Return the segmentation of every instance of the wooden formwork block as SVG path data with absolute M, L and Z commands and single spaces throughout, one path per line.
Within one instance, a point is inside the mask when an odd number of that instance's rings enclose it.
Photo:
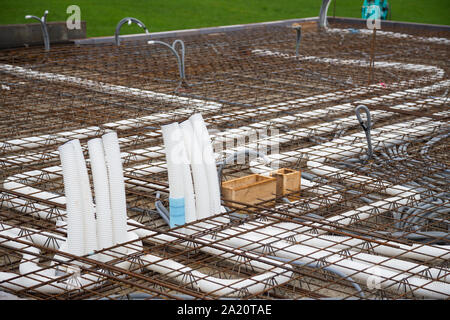
M 286 168 L 282 168 L 275 171 L 271 172 L 272 177 L 276 178 L 276 193 L 277 197 L 281 196 L 285 196 L 287 194 L 300 191 L 301 185 L 301 172 L 296 170 Z
M 258 174 L 254 174 L 226 181 L 222 183 L 222 195 L 226 206 L 228 200 L 236 201 L 248 204 L 255 204 L 264 200 L 270 200 L 275 198 L 276 192 L 276 178 L 272 177 L 268 177 Z M 227 204 L 229 205 L 241 207 L 244 205 L 239 205 L 231 202 Z

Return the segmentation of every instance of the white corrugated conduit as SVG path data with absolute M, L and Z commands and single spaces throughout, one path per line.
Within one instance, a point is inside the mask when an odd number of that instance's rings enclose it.
M 216 163 L 213 150 L 211 143 L 210 137 L 206 127 L 205 123 L 201 114 L 197 113 L 197 114 L 192 115 L 189 119 L 192 124 L 196 138 L 201 149 L 202 160 L 202 164 L 205 169 L 207 182 L 208 182 L 209 198 L 210 208 L 208 217 L 220 213 L 221 211 L 220 189 L 217 172 Z
M 75 148 L 73 143 L 69 142 L 59 147 L 64 180 L 67 214 L 67 244 L 68 252 L 78 256 L 82 256 L 92 252 L 87 252 L 85 245 L 85 238 L 84 234 L 85 230 L 84 212 L 84 203 L 82 196 L 81 186 L 77 162 L 75 155 Z
M 415 128 L 413 129 L 416 129 L 418 132 L 419 133 L 415 132 L 417 134 L 424 134 L 422 130 L 427 128 L 417 127 Z M 298 228 L 298 225 L 292 224 L 294 226 L 297 228 Z M 395 272 L 391 269 L 389 269 L 390 272 Z M 431 128 L 429 127 L 426 129 L 431 130 Z M 403 129 L 403 127 L 402 125 L 400 129 Z M 349 271 L 351 270 L 347 270 L 347 274 Z M 395 187 L 391 189 L 396 189 Z M 426 247 L 423 248 L 426 250 Z M 383 138 L 385 137 L 381 137 L 379 138 Z M 285 227 L 284 224 L 283 227 Z M 350 274 L 352 274 L 351 271 Z M 412 135 L 415 136 L 417 135 Z M 397 129 L 399 129 L 398 127 Z
M 410 290 L 419 295 L 436 298 L 448 297 L 449 293 L 448 285 L 447 286 L 441 282 L 424 280 L 417 277 L 417 273 L 422 271 L 421 267 L 425 267 L 420 265 L 417 266 L 408 264 L 396 265 L 397 260 L 387 259 L 383 265 L 382 277 L 392 278 L 395 281 L 387 280 L 383 281 L 382 285 L 388 289 L 399 292 Z M 333 260 L 338 258 L 336 251 L 331 251 L 331 256 L 326 256 L 330 254 L 330 249 L 326 248 L 318 251 L 317 248 L 312 248 L 303 244 L 290 247 L 285 243 L 281 242 L 277 244 L 270 244 L 279 251 L 279 256 L 282 257 L 292 259 L 308 259 L 302 261 L 312 261 L 310 259 L 325 259 L 330 262 L 335 263 L 341 267 L 343 272 L 358 279 L 362 282 L 366 281 L 371 273 L 365 271 L 371 267 L 371 263 L 375 263 L 379 262 L 380 257 L 370 255 L 364 256 L 359 252 L 361 261 L 368 263 L 351 262 L 351 259 L 343 259 L 339 256 L 339 262 Z M 384 128 L 385 131 L 392 130 L 393 134 L 380 132 L 379 137 L 379 143 L 382 143 L 383 139 L 388 139 L 388 143 L 395 144 L 401 141 L 393 136 L 399 132 L 402 134 L 406 134 L 412 139 L 421 135 L 428 134 L 437 127 L 441 127 L 441 123 L 432 122 L 425 118 L 419 120 L 421 121 L 408 123 L 408 125 L 412 127 L 409 132 L 407 126 L 393 125 L 388 128 Z M 293 159 L 303 152 L 316 155 L 314 161 L 321 162 L 321 160 L 337 150 L 341 151 L 342 145 L 351 145 L 351 139 L 360 137 L 357 135 L 352 135 L 339 140 L 333 141 L 330 145 L 324 144 L 312 148 L 308 150 L 298 150 L 292 153 L 286 153 L 289 157 Z M 66 79 L 64 75 L 58 79 L 57 75 L 51 74 L 43 74 L 44 79 L 51 81 L 68 81 L 87 86 L 91 88 L 100 88 L 105 89 L 104 84 L 92 83 L 87 80 L 70 77 Z M 445 252 L 436 251 L 430 256 L 428 249 L 439 249 L 435 246 L 419 246 L 419 249 L 425 251 L 422 253 L 414 249 L 412 253 L 424 260 L 435 254 L 434 258 L 445 258 L 448 254 L 448 250 L 445 246 L 441 249 Z M 46 193 L 40 190 L 24 186 L 22 186 L 29 189 L 22 188 L 19 192 L 29 192 L 33 195 L 37 193 L 41 196 L 47 199 L 51 198 L 52 201 L 65 202 L 63 198 L 50 193 Z M 142 228 L 134 231 L 141 237 L 146 236 L 154 236 L 154 241 L 170 241 L 176 239 L 169 236 L 161 235 L 157 235 Z M 442 73 L 433 67 L 427 68 L 418 67 L 418 65 L 407 65 L 406 70 L 433 72 L 436 79 L 442 77 Z M 311 236 L 311 239 L 302 239 L 307 242 L 310 241 L 319 247 L 331 241 L 331 238 L 320 238 L 326 236 Z M 13 73 L 18 72 L 31 77 L 39 76 L 39 72 L 32 71 L 24 69 L 16 69 L 8 67 L 5 68 L 3 64 L 3 70 L 8 70 Z M 285 224 L 277 224 L 258 231 L 259 233 L 275 234 L 271 231 L 285 230 Z M 353 147 L 348 149 L 344 155 L 358 155 L 364 148 L 364 143 L 362 143 L 355 148 Z M 416 276 L 407 279 L 401 274 L 397 270 L 410 268 L 409 271 Z M 308 59 L 319 62 L 333 63 L 338 61 L 336 61 L 324 58 L 308 57 Z M 230 245 L 240 247 L 246 243 L 240 239 L 230 239 Z M 117 93 L 125 93 L 123 89 L 119 85 L 107 88 Z M 346 60 L 346 64 L 356 64 L 364 66 L 364 62 L 353 60 Z M 381 64 L 376 67 L 388 67 L 403 68 L 402 66 L 390 64 Z M 18 187 L 17 179 L 8 181 L 10 187 Z M 257 235 L 259 236 L 253 240 L 257 241 L 261 240 L 263 244 L 265 239 L 267 239 L 266 235 Z M 449 85 L 447 80 L 429 87 L 437 88 L 441 85 Z M 411 286 L 407 290 L 407 286 L 400 288 L 399 284 L 403 283 L 407 280 Z M 288 141 L 293 138 L 299 138 L 294 134 L 289 138 L 283 140 L 281 136 L 278 142 Z M 400 201 L 405 201 L 404 193 L 400 193 L 401 196 L 393 197 Z M 339 245 L 346 242 L 348 239 L 339 237 Z M 436 278 L 447 280 L 447 277 L 437 277 L 433 270 L 433 277 Z M 207 247 L 202 250 L 212 253 L 212 249 Z M 144 92 L 137 91 L 137 88 L 134 92 L 140 95 L 144 95 Z M 347 218 L 360 213 L 353 213 L 343 217 Z M 222 236 L 227 235 L 229 230 L 224 230 Z M 290 120 L 286 118 L 285 120 L 280 118 L 280 123 Z M 207 203 L 213 208 L 213 202 L 208 201 Z M 392 254 L 387 252 L 391 249 L 383 251 L 384 253 L 389 255 Z M 418 89 L 408 89 L 418 91 L 419 94 L 423 92 Z M 158 98 L 165 99 L 169 97 L 163 97 L 158 94 Z M 202 144 L 206 143 L 205 139 L 199 140 Z M 363 207 L 361 211 L 366 212 L 368 208 Z M 409 248 L 400 248 L 401 250 L 410 251 Z M 199 240 L 211 241 L 205 237 Z M 375 104 L 377 98 L 371 99 Z M 208 189 L 208 199 L 210 199 L 209 191 L 212 189 Z M 361 245 L 358 243 L 353 243 L 353 245 L 357 246 Z M 299 229 L 299 225 L 291 224 L 294 226 Z M 142 170 L 148 174 L 148 169 Z M 42 210 L 46 209 L 44 205 L 42 205 Z M 273 54 L 266 51 L 264 54 Z M 315 162 L 311 161 L 311 165 L 313 166 Z M 397 186 L 390 188 L 393 189 L 397 189 Z M 160 153 L 156 152 L 154 153 L 160 156 Z M 400 254 L 404 254 L 404 252 L 399 251 Z M 250 247 L 251 243 L 246 242 Z M 254 248 L 257 251 L 262 249 Z M 323 99 L 326 99 L 326 95 L 324 95 Z M 150 261 L 154 257 L 149 257 Z M 245 224 L 242 228 L 246 229 Z M 264 126 L 264 124 L 256 124 L 259 125 Z M 275 156 L 273 160 L 278 159 Z M 194 177 L 194 186 L 195 184 L 195 175 Z M 361 272 L 355 271 L 356 270 L 361 270 Z M 352 106 L 348 106 L 349 108 L 353 108 Z M 70 202 L 68 198 L 66 202 Z M 185 188 L 184 183 L 182 188 Z M 34 141 L 30 143 L 33 145 Z M 208 183 L 210 181 L 208 177 Z M 309 183 L 312 185 L 315 183 Z M 85 250 L 84 246 L 82 250 Z M 400 188 L 404 187 L 398 186 Z
M 426 270 L 436 278 L 441 272 L 437 270 L 418 265 L 407 263 L 403 264 L 403 261 L 394 259 L 385 258 L 381 261 L 375 256 L 363 253 L 351 253 L 352 258 L 361 256 L 363 263 L 359 265 L 351 260 L 349 261 L 345 260 L 340 268 L 341 271 L 360 280 L 367 281 L 371 274 L 362 272 L 356 275 L 351 270 L 360 270 L 361 265 L 365 265 L 366 269 L 378 264 L 382 266 L 382 275 L 395 275 L 394 279 L 398 280 L 401 275 L 397 270 L 407 271 L 422 272 Z M 219 236 L 224 233 L 223 243 L 236 247 L 243 248 L 264 253 L 264 238 L 258 233 L 263 233 L 267 230 L 266 236 L 269 237 L 276 233 L 269 230 L 280 231 L 277 227 L 269 227 L 260 231 L 252 237 L 251 228 L 247 228 L 242 224 L 245 234 L 245 240 L 236 237 L 237 233 L 227 229 L 221 232 Z M 286 250 L 286 244 L 270 243 L 270 245 L 275 247 L 274 254 L 284 258 L 292 259 L 305 256 L 311 257 L 316 252 L 315 260 L 324 258 L 333 260 L 333 263 L 342 262 L 343 258 L 333 256 L 332 254 L 338 254 L 341 248 L 331 250 L 327 248 L 324 252 L 305 246 L 295 245 L 296 250 L 294 254 L 290 253 L 290 244 Z M 444 298 L 450 290 L 450 286 L 442 282 L 435 282 L 428 286 L 426 281 L 416 277 L 408 279 L 410 285 L 412 282 L 413 293 L 435 298 Z M 439 249 L 426 251 L 427 248 L 420 248 L 427 253 L 425 255 L 437 257 L 435 256 L 441 252 L 441 258 L 446 259 L 442 255 L 448 252 L 444 249 L 439 252 Z M 390 279 L 383 282 L 383 287 L 394 291 L 399 289 L 392 286 L 393 282 Z M 409 249 L 405 254 L 406 248 L 401 248 L 399 251 L 407 256 L 416 258 L 420 255 L 416 252 L 409 254 Z M 391 188 L 386 191 L 392 194 L 405 193 L 405 188 L 400 186 L 401 191 Z M 305 260 L 301 258 L 299 260 L 305 263 L 310 263 L 314 261 L 309 258 Z M 383 250 L 391 254 L 396 254 L 387 250 Z M 322 247 L 327 246 L 322 242 Z M 330 246 L 330 240 L 326 245 Z M 387 246 L 380 247 L 384 249 L 389 246 Z M 292 226 L 299 227 L 293 223 Z M 283 224 L 284 227 L 289 224 Z M 251 238 L 252 242 L 247 240 Z M 325 241 L 321 238 L 319 241 Z M 415 195 L 413 192 L 409 194 Z M 219 235 L 215 235 L 216 239 Z
M 94 179 L 94 190 L 101 192 L 96 195 L 97 209 L 100 203 L 100 213 L 96 222 L 97 224 L 99 249 L 104 249 L 108 243 L 118 244 L 117 238 L 136 242 L 131 245 L 135 250 L 129 251 L 128 246 L 114 250 L 114 258 L 119 254 L 129 254 L 143 251 L 142 244 L 133 231 L 126 231 L 126 211 L 120 201 L 111 201 L 113 196 L 125 200 L 120 194 L 124 189 L 122 169 L 118 167 L 120 155 L 116 133 L 108 133 L 101 139 L 94 139 L 88 143 Z M 279 267 L 273 267 L 273 260 L 268 264 L 258 261 L 251 261 L 251 266 L 264 273 L 245 279 L 221 279 L 208 276 L 174 261 L 147 254 L 142 259 L 149 264 L 147 269 L 154 271 L 171 275 L 180 282 L 189 283 L 195 278 L 195 286 L 205 292 L 220 295 L 240 296 L 243 290 L 252 294 L 256 294 L 264 290 L 268 282 L 275 281 L 281 284 L 290 281 L 292 273 L 282 268 L 285 264 L 280 262 L 275 262 Z M 82 156 L 79 141 L 71 141 L 60 147 L 66 194 L 67 199 L 74 202 L 67 206 L 68 215 L 68 234 L 77 240 L 78 246 L 66 243 L 58 244 L 59 250 L 80 256 L 86 254 L 86 249 L 89 242 L 85 234 L 86 228 L 84 216 L 87 212 L 79 209 L 88 206 L 90 197 L 86 195 L 90 188 L 89 183 L 82 183 L 78 173 L 86 170 L 84 161 L 80 161 Z M 56 286 L 51 285 L 39 286 L 43 276 L 47 277 L 46 282 L 56 279 L 56 270 L 50 269 L 42 273 L 34 255 L 24 255 L 21 267 L 21 274 L 32 272 L 36 278 L 31 282 L 29 278 L 19 277 L 15 274 L 0 273 L 0 281 L 7 281 L 5 287 L 17 290 L 37 285 L 36 291 L 51 293 L 60 293 L 72 288 L 88 288 L 98 282 L 98 276 L 82 275 L 70 278 L 71 282 L 64 285 Z M 3 230 L 0 234 L 6 236 L 19 237 L 23 229 L 2 226 Z M 41 245 L 47 245 L 48 239 L 44 240 L 45 236 L 40 235 L 37 239 L 31 238 L 30 246 L 34 240 L 39 240 Z M 91 256 L 105 262 L 110 253 Z M 228 259 L 234 260 L 241 259 L 237 255 L 225 254 Z M 222 256 L 224 251 L 216 249 L 206 249 Z M 2 244 L 14 248 L 16 242 L 2 242 Z M 129 268 L 131 264 L 122 262 L 118 267 Z M 74 217 L 78 217 L 75 227 L 71 226 Z M 32 248 L 32 254 L 39 254 L 38 249 Z M 58 260 L 68 261 L 61 256 L 57 255 Z M 190 272 L 191 278 L 185 276 L 186 272 Z M 234 251 L 238 254 L 243 254 L 238 250 Z M 119 173 L 114 176 L 115 171 Z M 79 150 L 75 151 L 78 146 Z
M 184 146 L 181 130 L 177 122 L 164 126 L 162 128 L 166 157 L 169 187 L 169 200 L 170 226 L 172 227 L 183 225 L 185 224 L 185 181 L 184 166 L 187 161 L 187 157 Z
M 67 241 L 55 245 L 55 241 L 49 241 L 50 237 L 44 240 L 45 236 L 26 236 L 31 239 L 29 246 L 12 241 L 2 242 L 7 247 L 25 250 L 19 270 L 22 277 L 12 273 L 0 273 L 0 282 L 6 282 L 1 285 L 9 289 L 20 290 L 26 288 L 35 287 L 37 291 L 54 294 L 65 292 L 72 289 L 88 289 L 100 284 L 98 275 L 85 274 L 81 275 L 79 267 L 72 264 L 84 266 L 76 261 L 63 266 L 55 266 L 55 261 L 69 261 L 63 255 L 56 255 L 50 269 L 44 269 L 37 264 L 40 253 L 38 249 L 30 246 L 37 241 L 41 246 L 58 246 L 60 251 L 79 256 L 89 255 L 93 258 L 98 258 L 102 261 L 109 260 L 104 256 L 97 257 L 93 254 L 98 250 L 99 244 L 104 245 L 104 239 L 97 238 L 97 229 L 100 235 L 104 236 L 107 225 L 101 224 L 95 218 L 90 185 L 84 158 L 79 141 L 74 139 L 59 147 L 63 174 L 65 194 L 67 201 Z M 118 174 L 110 173 L 104 179 L 117 190 L 111 194 L 120 199 L 120 187 L 124 190 L 124 186 L 120 184 L 120 176 L 122 175 L 120 156 L 118 152 L 117 136 L 109 134 L 104 136 L 106 145 L 105 150 L 106 157 L 103 165 L 106 169 L 107 162 L 109 170 L 116 170 Z M 126 221 L 126 210 L 121 210 L 121 205 L 116 201 L 110 203 L 112 210 L 105 209 L 104 215 L 112 214 L 113 222 L 117 221 L 114 228 L 106 231 L 115 236 L 116 244 L 138 239 L 134 232 L 127 232 Z M 7 228 L 3 225 L 0 234 L 12 238 L 20 237 L 23 230 L 17 232 L 17 228 Z M 59 284 L 56 280 L 61 277 L 61 272 L 72 274 L 65 283 Z M 137 252 L 128 246 L 117 249 L 123 254 L 131 254 Z M 131 263 L 125 260 L 116 266 L 128 269 Z M 94 181 L 94 184 L 99 182 L 98 175 Z M 120 162 L 120 168 L 117 168 L 117 162 Z M 104 222 L 109 218 L 99 220 Z M 52 284 L 41 285 L 48 282 Z M 124 218 L 119 218 L 121 213 Z M 114 216 L 114 210 L 118 210 Z M 126 201 L 123 196 L 121 200 Z M 107 170 L 103 170 L 105 174 Z
M 0 272 L 0 286 L 14 290 L 21 290 L 29 288 L 43 293 L 52 294 L 64 293 L 68 290 L 77 289 L 85 290 L 94 289 L 101 280 L 98 276 L 87 273 L 79 273 L 80 270 L 75 267 L 68 266 L 64 263 L 53 264 L 51 269 L 40 270 L 44 268 L 39 266 L 37 256 L 41 253 L 32 244 L 56 248 L 54 238 L 60 246 L 60 251 L 67 252 L 66 241 L 48 232 L 47 237 L 40 234 L 32 234 L 23 240 L 29 244 L 20 244 L 13 240 L 9 241 L 2 241 L 2 245 L 14 249 L 19 249 L 25 252 L 20 267 L 20 276 L 14 273 Z M 140 259 L 147 269 L 173 277 L 177 281 L 187 285 L 191 285 L 204 292 L 220 296 L 226 295 L 232 297 L 238 297 L 244 294 L 257 294 L 265 290 L 268 284 L 274 281 L 281 284 L 291 281 L 292 272 L 286 270 L 286 264 L 268 259 L 250 253 L 245 253 L 246 258 L 249 258 L 249 266 L 254 270 L 261 273 L 251 277 L 234 279 L 223 279 L 210 276 L 172 260 L 149 254 L 142 255 Z M 143 249 L 142 243 L 134 232 L 130 231 L 127 234 L 127 256 L 136 253 L 141 253 Z M 227 253 L 219 249 L 205 248 L 205 252 L 233 261 L 241 259 L 240 255 L 245 254 L 240 250 L 235 250 L 234 254 Z M 0 231 L 0 237 L 20 238 L 24 230 L 4 225 L 5 230 Z M 130 269 L 130 262 L 124 261 L 114 266 L 125 269 Z M 64 276 L 66 272 L 75 274 L 62 282 L 58 281 L 60 277 Z M 173 241 L 177 238 L 164 235 L 164 242 Z M 56 255 L 57 260 L 69 263 L 67 259 L 61 255 Z M 143 228 L 140 232 L 141 236 L 146 232 Z M 185 244 L 180 244 L 180 248 L 185 248 Z M 215 246 L 230 250 L 223 246 Z
M 107 171 L 103 143 L 102 139 L 97 138 L 95 139 L 91 139 L 88 143 L 90 162 L 93 179 L 95 196 L 96 208 L 95 207 L 97 221 L 96 226 L 98 242 L 98 249 L 108 248 L 114 245 L 113 234 L 113 221 L 111 211 L 110 188 Z M 104 262 L 108 258 L 100 255 L 99 260 Z
M 188 119 L 180 124 L 180 126 L 184 140 L 184 142 L 192 172 L 192 180 L 194 184 L 195 198 L 195 205 L 196 209 L 194 221 L 198 219 L 202 219 L 208 217 L 209 211 L 209 194 L 207 182 L 205 178 L 206 174 L 204 166 L 202 164 L 202 158 L 201 149 L 195 136 L 192 124 Z
M 123 175 L 123 171 L 118 140 L 116 132 L 111 132 L 102 136 L 103 146 L 108 177 L 109 187 L 113 233 L 113 244 L 125 243 L 127 238 L 126 233 L 126 224 L 127 214 L 125 190 Z

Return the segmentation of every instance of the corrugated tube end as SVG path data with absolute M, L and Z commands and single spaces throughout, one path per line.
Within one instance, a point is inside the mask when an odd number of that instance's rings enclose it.
M 183 198 L 169 198 L 170 216 L 170 220 L 169 218 L 171 228 L 184 225 L 185 223 L 185 199 Z

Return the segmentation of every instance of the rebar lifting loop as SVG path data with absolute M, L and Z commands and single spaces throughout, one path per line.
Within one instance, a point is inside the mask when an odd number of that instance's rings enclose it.
M 177 91 L 180 87 L 188 85 L 187 84 L 185 76 L 185 46 L 183 41 L 179 39 L 177 39 L 171 45 L 167 43 L 161 41 L 155 40 L 148 41 L 148 44 L 157 44 L 162 45 L 170 50 L 175 56 L 177 60 L 180 78 L 180 83 L 178 87 L 174 90 Z M 177 51 L 177 46 L 179 43 L 181 50 L 181 58 Z
M 128 25 L 131 25 L 131 23 L 135 23 L 136 24 L 140 27 L 144 29 L 146 34 L 149 35 L 149 32 L 147 28 L 144 23 L 137 19 L 132 17 L 126 17 L 119 21 L 119 22 L 116 27 L 115 32 L 115 43 L 118 47 L 120 45 L 120 41 L 119 37 L 120 33 L 120 30 L 123 24 L 128 23 Z
M 43 32 L 43 37 L 45 49 L 46 52 L 50 51 L 50 41 L 46 23 L 47 17 L 47 16 L 49 12 L 48 10 L 45 10 L 44 15 L 40 18 L 36 16 L 32 15 L 27 15 L 26 14 L 25 19 L 34 19 L 40 22 L 41 28 L 42 34 Z
M 371 133 L 372 123 L 371 119 L 370 110 L 364 105 L 360 105 L 355 108 L 355 110 L 356 116 L 359 122 L 365 133 L 368 145 L 368 160 L 371 160 L 373 157 L 373 153 L 371 141 Z M 361 117 L 361 108 L 366 114 L 366 122 L 363 121 Z

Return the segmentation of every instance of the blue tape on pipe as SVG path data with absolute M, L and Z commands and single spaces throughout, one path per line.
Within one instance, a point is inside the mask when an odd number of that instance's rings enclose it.
M 170 227 L 173 228 L 177 226 L 184 225 L 185 223 L 185 202 L 184 198 L 169 198 L 170 217 L 169 221 L 170 223 Z

